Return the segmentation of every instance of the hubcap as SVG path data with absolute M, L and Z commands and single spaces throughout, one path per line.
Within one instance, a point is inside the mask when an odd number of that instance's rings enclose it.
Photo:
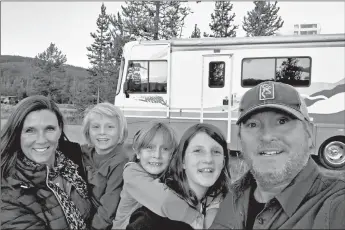
M 328 143 L 324 150 L 324 155 L 327 161 L 332 164 L 337 165 L 341 165 L 345 163 L 345 144 L 339 141 L 333 141 L 333 142 Z

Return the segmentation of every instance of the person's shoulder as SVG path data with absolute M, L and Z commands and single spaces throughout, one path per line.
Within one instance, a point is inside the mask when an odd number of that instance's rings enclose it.
M 123 169 L 125 165 L 129 160 L 127 156 L 123 150 L 122 146 L 117 146 L 112 152 L 108 154 L 107 159 L 102 165 L 104 165 L 101 167 L 111 168 L 109 169 L 114 169 L 118 167 L 122 167 L 122 169 Z
M 147 173 L 138 163 L 134 162 L 128 162 L 124 165 L 124 169 L 123 174 L 124 178 L 135 176 L 139 174 L 141 174 L 146 175 Z
M 124 160 L 128 160 L 129 159 L 128 155 L 130 154 L 128 154 L 129 150 L 128 147 L 124 144 L 120 144 L 117 146 L 116 147 L 114 151 L 115 151 L 115 157 L 120 158 Z
M 324 202 L 329 204 L 332 209 L 332 206 L 338 206 L 339 203 L 344 203 L 345 199 L 345 180 L 342 178 L 338 176 L 334 175 L 327 175 L 323 173 L 320 173 L 317 178 L 311 191 L 315 191 L 314 192 L 315 195 L 320 193 L 324 194 L 325 199 Z M 345 210 L 345 205 L 343 206 L 344 210 Z
M 339 176 L 338 174 L 334 173 L 327 174 L 323 173 L 319 173 L 318 177 L 317 178 L 317 187 L 321 187 L 323 189 L 327 189 L 334 192 L 341 191 L 345 192 L 345 179 Z

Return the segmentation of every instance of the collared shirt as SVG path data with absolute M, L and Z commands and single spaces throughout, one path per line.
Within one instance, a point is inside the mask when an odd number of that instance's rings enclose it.
M 329 177 L 321 174 L 315 162 L 310 158 L 306 166 L 281 193 L 266 203 L 264 208 L 257 216 L 254 223 L 253 229 L 345 229 L 345 181 L 338 178 Z M 222 203 L 215 219 L 211 227 L 213 229 L 245 229 L 247 217 L 250 194 L 250 190 L 256 182 L 251 174 L 247 173 L 242 179 L 236 182 Z
M 195 229 L 206 229 L 210 228 L 211 225 L 219 209 L 220 204 L 222 200 L 223 199 L 221 195 L 220 196 L 215 198 L 216 199 L 211 198 L 211 197 L 207 199 L 208 204 L 209 203 L 205 210 L 205 214 L 201 214 L 203 213 L 203 208 L 201 205 L 199 212 L 201 213 L 197 216 L 196 220 L 190 225 Z

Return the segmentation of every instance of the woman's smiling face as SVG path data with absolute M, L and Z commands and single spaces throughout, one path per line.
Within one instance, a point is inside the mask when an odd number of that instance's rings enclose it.
M 34 111 L 28 114 L 24 121 L 20 139 L 21 147 L 22 151 L 25 155 L 27 157 L 36 163 L 52 165 L 55 159 L 55 153 L 61 134 L 61 128 L 59 127 L 58 120 L 56 116 L 52 111 L 48 110 L 40 110 L 38 111 Z

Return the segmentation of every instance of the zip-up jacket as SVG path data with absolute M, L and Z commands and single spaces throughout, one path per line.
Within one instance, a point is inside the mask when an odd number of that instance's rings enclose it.
M 52 173 L 46 165 L 27 164 L 22 160 L 18 158 L 16 163 L 9 177 L 1 179 L 1 229 L 71 229 L 71 217 L 77 223 L 83 221 L 87 226 L 91 207 L 91 203 L 88 198 L 80 195 L 82 192 L 76 190 L 83 188 L 83 192 L 87 193 L 86 187 L 78 186 L 80 184 L 86 185 L 85 181 L 85 174 L 81 162 L 81 153 L 80 146 L 75 143 L 67 143 L 60 150 L 64 157 L 70 159 L 69 164 L 77 167 L 77 172 L 70 176 L 74 177 L 69 181 L 60 176 L 54 177 L 54 180 L 50 180 Z M 64 191 L 75 206 L 79 215 L 73 217 L 74 212 L 69 203 L 58 191 Z M 77 180 L 75 174 L 80 176 Z
M 87 175 L 87 180 L 90 187 L 91 193 L 92 191 L 91 200 L 96 209 L 91 222 L 91 227 L 94 229 L 111 229 L 116 212 L 120 199 L 120 195 L 123 185 L 123 172 L 124 166 L 127 162 L 128 158 L 125 152 L 126 150 L 123 145 L 118 145 L 113 151 L 102 157 L 102 158 L 99 162 L 95 161 L 95 148 L 87 145 L 82 145 L 83 158 L 83 162 Z

